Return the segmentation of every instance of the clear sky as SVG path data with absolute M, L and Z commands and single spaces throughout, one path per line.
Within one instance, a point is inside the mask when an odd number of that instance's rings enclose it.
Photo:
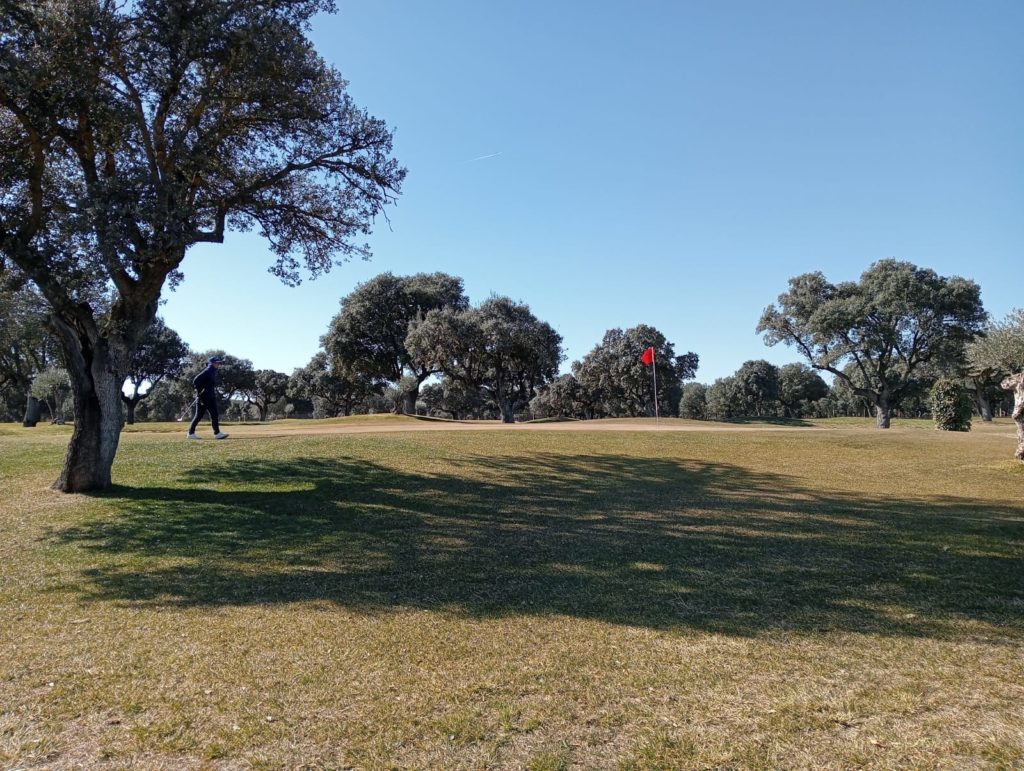
M 377 273 L 447 272 L 462 277 L 473 304 L 495 292 L 522 301 L 563 335 L 569 364 L 587 353 L 609 328 L 653 324 L 674 343 L 677 354 L 692 350 L 701 356 L 697 380 L 709 383 L 757 357 L 779 364 L 800 360 L 793 348 L 767 348 L 754 330 L 760 315 L 797 274 L 820 269 L 831 281 L 855 280 L 873 261 L 890 256 L 980 283 L 985 307 L 997 318 L 1024 304 L 1024 44 L 1024 3 L 1019 0 L 832 0 L 526 1 L 498 3 L 469 0 L 340 0 L 338 15 L 317 18 L 312 35 L 319 52 L 342 72 L 357 103 L 395 129 L 395 156 L 409 169 L 403 195 L 372 235 L 373 261 L 348 263 L 317 280 L 289 289 L 265 271 L 273 259 L 258 238 L 249 234 L 190 251 L 184 263 L 185 283 L 168 298 L 161 314 L 194 350 L 217 348 L 287 374 L 310 360 L 342 297 Z

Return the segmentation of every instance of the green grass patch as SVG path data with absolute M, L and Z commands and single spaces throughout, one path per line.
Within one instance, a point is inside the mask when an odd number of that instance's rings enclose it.
M 415 430 L 415 419 L 379 415 L 383 433 L 307 433 L 352 422 L 286 421 L 234 428 L 229 442 L 185 442 L 175 424 L 137 426 L 123 435 L 110 492 L 72 497 L 51 492 L 70 431 L 65 427 L 0 427 L 0 518 L 0 760 L 3 766 L 298 767 L 568 768 L 1013 766 L 1024 761 L 1019 705 L 1024 701 L 1024 472 L 1011 460 L 1013 427 L 1006 421 L 963 435 L 897 426 L 886 433 L 827 423 L 789 432 L 774 426 L 682 431 L 493 430 Z

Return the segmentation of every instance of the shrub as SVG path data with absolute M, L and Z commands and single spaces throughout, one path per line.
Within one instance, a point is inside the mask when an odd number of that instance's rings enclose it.
M 948 379 L 940 379 L 933 386 L 930 393 L 930 399 L 932 414 L 938 430 L 957 431 L 970 431 L 972 410 L 970 397 L 964 387 L 958 382 Z

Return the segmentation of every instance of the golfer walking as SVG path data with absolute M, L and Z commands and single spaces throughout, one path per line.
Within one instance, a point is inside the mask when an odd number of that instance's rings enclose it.
M 209 412 L 210 418 L 215 439 L 226 439 L 229 435 L 220 431 L 215 389 L 217 372 L 223 360 L 220 356 L 213 356 L 208 359 L 208 366 L 193 379 L 193 384 L 197 392 L 195 414 L 190 426 L 187 438 L 194 441 L 199 439 L 195 432 L 197 425 L 206 412 Z

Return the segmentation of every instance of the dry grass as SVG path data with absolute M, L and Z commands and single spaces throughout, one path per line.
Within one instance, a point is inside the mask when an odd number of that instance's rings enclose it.
M 185 443 L 177 426 L 137 427 L 123 436 L 112 492 L 99 496 L 65 496 L 46 489 L 58 472 L 68 428 L 0 428 L 0 518 L 0 768 L 327 768 L 1010 768 L 1024 763 L 1024 467 L 1012 461 L 1013 427 L 1007 421 L 966 434 L 947 434 L 901 425 L 885 433 L 827 420 L 793 431 L 747 424 L 731 430 L 581 430 L 577 423 L 485 431 L 415 430 L 417 421 L 387 418 L 376 422 L 340 421 L 312 432 L 313 424 L 233 427 L 229 442 Z

